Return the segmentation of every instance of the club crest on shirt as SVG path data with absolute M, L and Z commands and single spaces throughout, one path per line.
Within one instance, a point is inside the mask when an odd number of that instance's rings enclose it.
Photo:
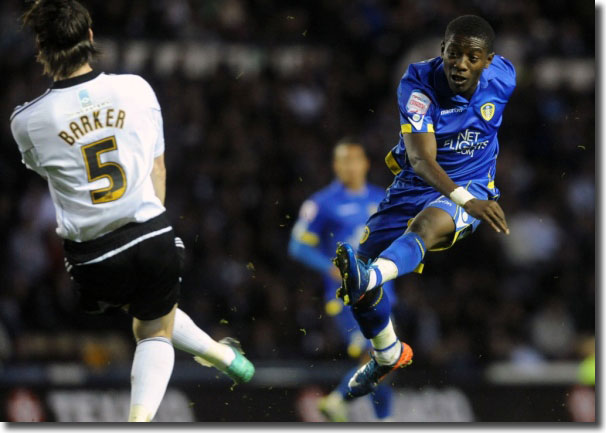
M 420 115 L 425 115 L 427 112 L 430 105 L 431 101 L 427 96 L 422 93 L 418 91 L 413 91 L 410 96 L 406 105 L 406 111 L 409 113 L 417 113 Z
M 495 105 L 492 103 L 486 103 L 481 106 L 480 111 L 482 116 L 486 121 L 490 121 L 494 115 L 495 111 Z

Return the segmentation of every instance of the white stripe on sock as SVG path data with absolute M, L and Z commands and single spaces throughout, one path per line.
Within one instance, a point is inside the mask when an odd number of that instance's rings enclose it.
M 402 348 L 398 338 L 395 333 L 391 320 L 390 320 L 385 328 L 374 337 L 371 340 L 372 345 L 375 349 L 375 356 L 379 364 L 384 365 L 390 365 L 395 363 L 398 359 L 401 353 Z M 393 343 L 397 341 L 397 345 Z

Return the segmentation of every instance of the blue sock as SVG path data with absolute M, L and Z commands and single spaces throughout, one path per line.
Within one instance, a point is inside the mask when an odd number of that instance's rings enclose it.
M 381 331 L 386 327 L 390 319 L 391 305 L 387 293 L 384 291 L 382 285 L 368 292 L 364 298 L 352 307 L 353 315 L 357 322 L 364 337 L 368 339 L 375 337 Z
M 349 401 L 354 398 L 349 394 L 348 395 L 349 390 L 348 385 L 349 381 L 353 376 L 359 367 L 360 366 L 356 366 L 348 371 L 343 377 L 336 389 L 342 396 L 345 401 Z
M 369 395 L 372 402 L 376 417 L 379 419 L 384 419 L 392 414 L 392 401 L 393 391 L 390 385 L 381 383 L 374 392 Z
M 415 233 L 409 232 L 396 239 L 389 247 L 379 254 L 379 257 L 391 260 L 396 264 L 399 276 L 412 272 L 420 263 L 425 253 L 426 249 L 425 243 L 421 237 Z

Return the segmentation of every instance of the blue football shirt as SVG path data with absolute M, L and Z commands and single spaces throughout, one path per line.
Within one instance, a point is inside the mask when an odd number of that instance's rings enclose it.
M 486 179 L 490 181 L 494 179 L 496 163 L 499 147 L 497 133 L 502 121 L 503 111 L 516 85 L 516 76 L 514 67 L 508 60 L 499 55 L 495 55 L 491 64 L 481 75 L 477 88 L 470 100 L 455 94 L 450 90 L 444 71 L 443 61 L 441 57 L 418 63 L 411 64 L 401 80 L 397 92 L 401 129 L 399 142 L 386 157 L 386 162 L 391 171 L 402 179 L 412 179 L 424 183 L 422 179 L 416 175 L 406 157 L 403 135 L 411 133 L 431 132 L 435 134 L 437 145 L 437 161 L 453 181 L 460 184 L 464 181 Z
M 367 220 L 377 209 L 378 205 L 385 195 L 385 189 L 369 184 L 361 191 L 356 192 L 348 191 L 340 181 L 335 180 L 326 187 L 318 191 L 302 204 L 298 219 L 293 230 L 293 237 L 306 245 L 316 248 L 328 257 L 334 257 L 338 242 L 347 242 L 356 247 L 362 235 Z

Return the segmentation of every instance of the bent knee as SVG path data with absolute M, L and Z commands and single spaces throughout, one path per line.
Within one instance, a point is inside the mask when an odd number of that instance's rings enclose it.
M 416 234 L 421 237 L 426 246 L 432 245 L 435 241 L 435 235 L 433 229 L 432 231 L 431 222 L 428 218 L 421 216 L 417 216 L 413 221 L 406 232 L 411 232 Z
M 139 327 L 140 328 L 133 329 L 133 333 L 135 338 L 137 342 L 146 339 L 152 338 L 161 337 L 171 340 L 172 338 L 172 334 L 171 330 L 165 329 L 156 329 L 152 330 Z
M 423 240 L 428 250 L 449 241 L 452 237 L 455 227 L 452 218 L 445 212 L 440 209 L 434 208 L 428 208 L 415 217 L 408 229 L 407 232 L 412 232 L 420 236 Z
M 134 317 L 133 318 L 132 330 L 136 340 L 139 341 L 146 338 L 161 337 L 171 339 L 174 325 L 175 315 L 177 304 L 175 304 L 170 312 L 163 316 L 156 319 L 148 320 L 141 320 Z
M 136 319 L 133 322 L 133 334 L 137 342 L 138 341 L 149 338 L 159 337 L 163 337 L 168 339 L 172 339 L 172 331 L 171 327 L 165 326 L 161 326 L 160 324 L 152 323 L 148 323 L 154 321 L 147 321 L 143 322 Z

